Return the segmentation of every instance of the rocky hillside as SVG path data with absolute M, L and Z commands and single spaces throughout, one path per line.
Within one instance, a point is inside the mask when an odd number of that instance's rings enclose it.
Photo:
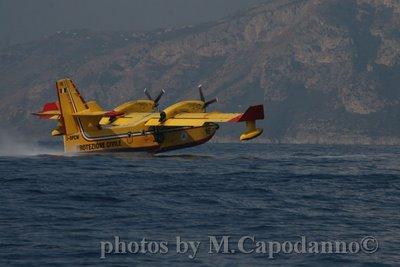
M 86 99 L 98 99 L 107 109 L 129 99 L 143 97 L 143 87 L 156 91 L 164 88 L 168 91 L 162 103 L 166 105 L 180 99 L 197 97 L 196 85 L 202 83 L 209 97 L 218 96 L 221 101 L 213 108 L 226 111 L 241 110 L 251 104 L 264 103 L 268 118 L 262 123 L 265 130 L 264 138 L 269 141 L 295 143 L 331 143 L 400 144 L 400 2 L 396 0 L 275 0 L 213 23 L 176 29 L 164 29 L 149 33 L 110 33 L 83 31 L 61 32 L 37 42 L 11 47 L 0 52 L 0 118 L 4 125 L 16 124 L 16 128 L 40 137 L 48 133 L 51 123 L 33 120 L 28 113 L 38 110 L 44 102 L 55 99 L 54 83 L 56 79 L 68 76 L 74 79 Z

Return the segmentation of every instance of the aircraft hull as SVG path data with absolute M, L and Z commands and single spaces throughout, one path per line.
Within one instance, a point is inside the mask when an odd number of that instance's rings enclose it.
M 190 147 L 202 144 L 210 140 L 214 135 L 218 128 L 217 124 L 212 123 L 199 127 L 180 127 L 164 129 L 162 128 L 152 129 L 145 132 L 140 132 L 129 134 L 129 130 L 126 135 L 120 134 L 112 136 L 113 135 L 93 137 L 92 135 L 90 140 L 86 133 L 81 133 L 64 137 L 64 146 L 65 152 L 72 153 L 101 152 L 124 152 L 147 151 L 153 153 L 157 153 Z

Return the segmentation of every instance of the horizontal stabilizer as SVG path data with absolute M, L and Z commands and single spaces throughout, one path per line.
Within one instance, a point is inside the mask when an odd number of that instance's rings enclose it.
M 59 119 L 60 115 L 61 115 L 58 102 L 50 102 L 52 103 L 47 103 L 43 106 L 42 111 L 36 113 L 32 113 L 32 115 L 35 115 L 42 119 Z

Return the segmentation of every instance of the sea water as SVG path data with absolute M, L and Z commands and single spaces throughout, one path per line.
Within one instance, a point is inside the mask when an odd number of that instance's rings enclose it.
M 219 266 L 300 265 L 304 266 L 381 265 L 395 265 L 400 263 L 400 147 L 361 146 L 270 145 L 264 144 L 210 144 L 156 155 L 144 153 L 124 153 L 65 155 L 60 148 L 32 149 L 0 153 L 0 265 L 41 266 L 77 266 L 81 265 L 130 266 L 188 266 L 193 264 Z M 344 242 L 354 247 L 344 253 L 309 250 L 309 242 L 338 242 Z M 182 244 L 177 249 L 177 241 L 198 242 L 196 256 Z M 364 251 L 359 247 L 365 237 L 375 238 L 366 245 L 378 247 L 374 252 Z M 290 251 L 290 246 L 306 240 L 306 251 Z M 213 239 L 222 244 L 219 251 L 215 250 Z M 168 251 L 160 251 L 160 242 L 165 242 Z M 240 240 L 244 241 L 244 252 L 237 248 Z M 224 251 L 224 238 L 228 241 L 229 250 Z M 264 254 L 261 248 L 256 252 L 256 242 L 260 246 L 265 245 Z M 276 252 L 271 255 L 271 245 Z

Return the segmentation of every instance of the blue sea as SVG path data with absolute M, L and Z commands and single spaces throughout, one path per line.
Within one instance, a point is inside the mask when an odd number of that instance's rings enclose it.
M 0 162 L 0 266 L 262 266 L 392 266 L 400 264 L 400 147 L 372 146 L 335 146 L 244 144 L 210 144 L 156 155 L 144 153 L 129 153 L 64 155 L 59 147 L 43 147 L 12 152 L 1 151 Z M 315 250 L 321 242 L 343 242 L 350 247 L 344 252 Z M 177 237 L 183 242 L 198 244 L 196 256 L 191 253 L 189 243 L 180 243 L 181 254 L 177 252 Z M 221 244 L 221 250 L 210 251 L 214 246 L 211 239 Z M 296 243 L 306 246 L 305 250 L 294 252 Z M 224 251 L 225 237 L 230 250 Z M 241 251 L 238 247 L 240 239 L 244 245 Z M 159 248 L 162 241 L 168 250 Z M 185 244 L 189 247 L 185 253 Z

